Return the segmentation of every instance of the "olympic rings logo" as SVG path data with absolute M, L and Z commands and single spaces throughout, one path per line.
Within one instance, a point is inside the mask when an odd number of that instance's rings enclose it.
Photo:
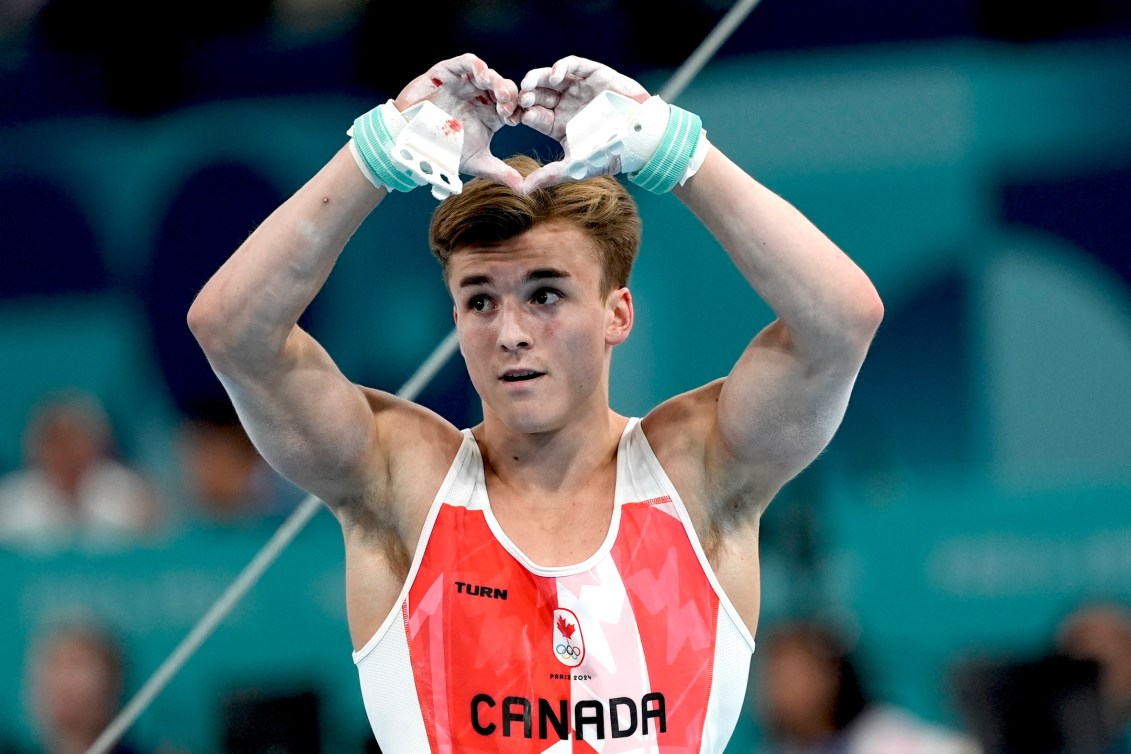
M 558 655 L 564 658 L 575 659 L 579 658 L 582 652 L 581 648 L 570 644 L 560 643 L 554 648 Z

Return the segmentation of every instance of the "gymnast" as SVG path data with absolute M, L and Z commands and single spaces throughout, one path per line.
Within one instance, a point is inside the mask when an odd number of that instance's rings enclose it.
M 835 434 L 884 309 L 865 273 L 797 209 L 749 175 L 708 140 L 701 120 L 597 61 L 571 56 L 510 81 L 471 53 L 442 61 L 348 126 L 345 143 L 318 172 L 260 224 L 202 288 L 187 321 L 259 451 L 279 472 L 325 503 L 342 525 L 348 623 L 365 709 L 384 752 L 635 751 L 723 752 L 742 710 L 759 611 L 758 519 L 776 493 L 817 457 Z M 462 429 L 418 403 L 351 381 L 297 320 L 319 291 L 353 234 L 376 207 L 422 186 L 438 199 L 428 237 L 452 299 L 460 352 L 482 404 L 482 422 Z M 609 404 L 611 354 L 634 329 L 634 301 L 627 283 L 641 241 L 641 219 L 624 180 L 653 194 L 673 194 L 701 221 L 777 319 L 759 329 L 727 375 L 665 400 L 642 416 L 621 416 Z M 562 158 L 545 164 L 525 154 L 502 159 L 490 151 L 494 134 L 506 127 L 530 127 L 561 144 Z M 712 249 L 686 249 L 688 265 Z M 739 317 L 719 326 L 748 327 Z

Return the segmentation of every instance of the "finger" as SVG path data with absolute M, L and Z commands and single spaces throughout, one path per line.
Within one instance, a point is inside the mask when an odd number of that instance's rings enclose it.
M 524 180 L 519 172 L 492 154 L 480 154 L 470 158 L 465 167 L 469 174 L 486 178 L 510 187 L 513 191 L 522 192 Z
M 528 195 L 539 189 L 549 187 L 569 180 L 565 172 L 566 161 L 556 161 L 543 166 L 533 171 L 527 175 L 521 186 L 521 193 Z
M 467 53 L 442 61 L 433 68 L 441 75 L 441 80 L 445 83 L 451 80 L 469 80 L 476 84 L 487 81 L 489 68 L 483 60 L 471 53 Z
M 585 78 L 607 67 L 593 60 L 576 56 L 567 56 L 554 63 L 547 80 L 549 87 L 559 87 L 571 77 L 576 78 Z
M 528 91 L 523 91 L 519 96 L 519 104 L 522 108 L 529 109 L 537 106 L 552 110 L 557 107 L 561 100 L 561 93 L 555 90 L 546 88 L 538 88 Z
M 546 85 L 551 72 L 551 68 L 545 67 L 530 70 L 523 78 L 520 84 L 521 91 L 530 91 Z
M 586 80 L 590 82 L 598 89 L 610 89 L 639 100 L 647 96 L 647 90 L 636 81 L 599 62 L 576 56 L 569 56 L 559 60 L 549 68 L 532 69 L 523 79 L 520 88 L 521 92 L 532 91 L 542 88 L 563 92 L 576 82 Z
M 516 126 L 521 124 L 523 112 L 516 102 L 513 106 L 508 106 L 500 104 L 496 104 L 496 111 L 503 123 L 508 126 Z
M 473 54 L 466 54 L 445 61 L 437 66 L 432 73 L 431 83 L 437 87 L 446 86 L 456 96 L 469 98 L 473 97 L 484 104 L 490 104 L 496 101 L 513 102 L 517 97 L 517 86 L 487 66 L 485 62 Z M 476 92 L 483 93 L 476 96 Z
M 485 80 L 486 86 L 480 86 L 492 92 L 497 102 L 504 103 L 512 103 L 516 101 L 518 96 L 518 90 L 516 84 L 512 81 L 503 77 L 493 69 L 487 68 L 485 75 Z
M 467 82 L 480 71 L 487 71 L 486 64 L 473 54 L 465 54 L 460 56 L 442 61 L 434 65 L 407 85 L 396 98 L 396 106 L 402 111 L 422 100 L 432 98 L 442 88 L 447 88 L 463 98 L 468 93 L 465 89 Z
M 525 125 L 545 135 L 549 135 L 554 126 L 555 120 L 555 113 L 551 110 L 537 105 L 532 108 L 522 110 L 521 122 Z
M 459 56 L 441 61 L 432 66 L 424 76 L 433 87 L 437 89 L 444 86 L 461 85 L 469 81 L 473 82 L 487 70 L 486 64 L 476 56 L 469 54 Z
M 646 89 L 636 81 L 608 66 L 592 60 L 575 56 L 569 56 L 555 63 L 547 80 L 549 86 L 560 91 L 565 89 L 573 82 L 584 80 L 592 84 L 597 89 L 607 89 L 618 92 L 642 101 L 648 94 Z
M 493 69 L 486 69 L 486 81 L 490 98 L 494 102 L 496 113 L 503 123 L 509 125 L 516 125 L 519 121 L 519 116 L 515 114 L 519 106 L 519 98 L 517 85 L 511 80 L 503 77 Z

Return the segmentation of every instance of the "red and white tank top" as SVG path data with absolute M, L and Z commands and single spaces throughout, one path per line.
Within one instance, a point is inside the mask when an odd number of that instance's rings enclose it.
M 493 516 L 487 495 L 482 458 L 470 430 L 464 430 L 464 440 L 430 510 L 398 604 L 367 644 L 354 654 L 365 708 L 378 743 L 389 754 L 462 754 L 470 752 L 716 754 L 724 750 L 742 710 L 754 640 L 721 589 L 705 557 L 684 506 L 648 444 L 637 417 L 629 420 L 619 444 L 614 511 L 606 540 L 590 558 L 576 565 L 547 567 L 534 563 L 509 540 Z

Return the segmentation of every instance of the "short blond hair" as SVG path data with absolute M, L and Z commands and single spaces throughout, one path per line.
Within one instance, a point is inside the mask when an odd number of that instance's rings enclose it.
M 621 182 L 613 176 L 600 176 L 580 181 L 563 183 L 538 190 L 528 195 L 518 194 L 508 187 L 490 179 L 476 178 L 465 184 L 462 193 L 453 195 L 440 203 L 433 213 L 429 231 L 430 248 L 440 263 L 446 281 L 452 255 L 465 248 L 477 245 L 496 243 L 514 238 L 542 223 L 554 220 L 563 220 L 573 223 L 593 240 L 600 252 L 602 295 L 626 285 L 640 246 L 642 227 L 637 205 Z M 542 165 L 538 160 L 528 155 L 517 155 L 504 160 L 524 176 Z

